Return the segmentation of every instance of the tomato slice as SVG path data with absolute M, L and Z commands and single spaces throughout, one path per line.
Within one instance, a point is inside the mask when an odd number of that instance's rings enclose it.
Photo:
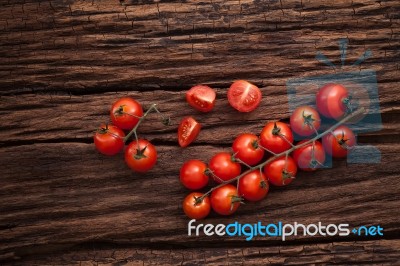
M 230 87 L 228 91 L 228 100 L 231 106 L 237 110 L 241 112 L 248 112 L 252 111 L 257 108 L 260 103 L 262 96 L 260 89 L 256 86 L 244 80 L 238 80 L 233 83 Z
M 180 146 L 182 147 L 186 147 L 196 139 L 199 133 L 201 128 L 201 124 L 196 121 L 193 117 L 185 117 L 181 122 L 178 129 L 178 141 Z
M 216 95 L 215 91 L 211 88 L 205 85 L 197 85 L 193 87 L 186 93 L 186 99 L 190 106 L 202 112 L 207 112 L 211 111 L 214 107 L 215 103 Z

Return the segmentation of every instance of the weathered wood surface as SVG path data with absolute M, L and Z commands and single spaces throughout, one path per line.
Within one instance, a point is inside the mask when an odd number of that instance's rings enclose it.
M 200 264 L 208 262 L 216 264 L 270 263 L 275 264 L 400 264 L 399 181 L 399 114 L 400 4 L 396 1 L 223 1 L 196 2 L 192 1 L 126 1 L 123 6 L 117 1 L 2 1 L 0 12 L 0 111 L 2 122 L 0 133 L 0 261 L 33 265 L 54 264 L 107 263 Z M 382 164 L 352 165 L 342 161 L 335 162 L 334 168 L 312 173 L 301 173 L 292 185 L 283 189 L 272 189 L 267 199 L 260 203 L 243 205 L 234 217 L 224 218 L 213 215 L 206 221 L 211 223 L 248 222 L 346 222 L 352 225 L 379 224 L 384 228 L 384 238 L 344 238 L 300 237 L 283 243 L 276 239 L 260 238 L 247 243 L 243 238 L 187 237 L 187 221 L 179 204 L 188 191 L 181 187 L 177 176 L 182 162 L 192 157 L 207 161 L 215 152 L 228 149 L 237 133 L 246 131 L 258 133 L 266 122 L 289 117 L 285 84 L 288 79 L 338 72 L 314 60 L 316 52 L 321 51 L 336 64 L 340 64 L 337 39 L 349 37 L 348 62 L 353 62 L 368 48 L 374 54 L 357 68 L 345 67 L 345 71 L 374 69 L 377 73 L 383 130 L 361 135 L 358 141 L 374 145 L 382 151 Z M 114 100 L 123 95 L 132 95 L 146 106 L 153 102 L 159 103 L 160 109 L 173 118 L 173 125 L 165 128 L 152 115 L 139 132 L 157 145 L 160 157 L 155 169 L 143 175 L 132 173 L 124 164 L 122 155 L 110 158 L 99 155 L 92 145 L 92 131 L 99 123 L 108 121 L 108 108 Z M 233 80 L 239 78 L 251 80 L 262 88 L 264 98 L 258 110 L 249 114 L 239 114 L 227 105 L 225 90 Z M 216 110 L 209 114 L 200 114 L 189 108 L 183 99 L 185 90 L 196 83 L 206 83 L 219 89 Z M 193 115 L 205 125 L 197 142 L 186 150 L 176 146 L 176 126 L 184 115 Z

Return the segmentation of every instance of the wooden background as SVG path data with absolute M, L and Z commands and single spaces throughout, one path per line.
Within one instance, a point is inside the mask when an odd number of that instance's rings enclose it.
M 310 1 L 305 0 L 165 1 L 144 0 L 140 1 L 64 1 L 2 0 L 0 11 L 0 253 L 0 264 L 46 265 L 77 264 L 81 265 L 124 264 L 247 264 L 353 264 L 400 265 L 400 221 L 399 128 L 400 72 L 400 2 L 396 0 Z M 210 216 L 206 223 L 262 222 L 348 223 L 352 226 L 380 224 L 384 229 L 384 237 L 296 237 L 283 242 L 275 238 L 258 238 L 247 243 L 243 238 L 187 237 L 187 221 L 179 205 L 188 192 L 179 184 L 178 173 L 182 162 L 192 157 L 208 161 L 216 151 L 228 150 L 237 133 L 246 131 L 258 134 L 266 122 L 289 117 L 286 83 L 287 79 L 336 73 L 342 70 L 326 67 L 315 59 L 316 52 L 321 51 L 336 64 L 340 65 L 339 38 L 349 38 L 347 66 L 353 62 L 368 48 L 374 55 L 356 68 L 346 66 L 343 71 L 374 69 L 377 73 L 383 130 L 361 135 L 358 142 L 374 145 L 382 151 L 382 162 L 378 164 L 355 165 L 335 160 L 334 168 L 310 173 L 300 173 L 293 184 L 283 189 L 272 189 L 267 199 L 260 203 L 243 205 L 233 217 Z M 92 142 L 92 132 L 102 122 L 107 122 L 110 105 L 117 97 L 131 95 L 147 106 L 156 101 L 164 113 L 172 117 L 172 126 L 164 128 L 154 115 L 141 127 L 140 134 L 156 144 L 160 158 L 155 168 L 147 174 L 132 173 L 124 163 L 122 154 L 108 158 L 97 153 Z M 247 79 L 262 88 L 263 100 L 257 111 L 247 114 L 239 114 L 227 105 L 226 90 L 234 79 Z M 184 99 L 185 90 L 198 83 L 204 83 L 218 89 L 218 100 L 215 110 L 209 114 L 201 114 L 188 107 Z M 184 115 L 192 115 L 203 123 L 203 129 L 197 142 L 185 149 L 178 148 L 176 138 L 177 124 Z

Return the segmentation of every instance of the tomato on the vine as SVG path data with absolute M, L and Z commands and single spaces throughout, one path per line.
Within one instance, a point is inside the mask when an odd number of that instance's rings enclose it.
M 124 139 L 125 135 L 123 131 L 117 127 L 113 125 L 106 125 L 102 124 L 96 132 L 94 136 L 94 141 L 96 149 L 103 154 L 108 155 L 115 155 L 123 149 L 124 145 Z
M 211 111 L 214 107 L 215 104 L 216 94 L 214 90 L 208 86 L 204 85 L 197 85 L 193 87 L 186 93 L 186 99 L 190 106 L 191 106 L 197 110 L 203 112 L 207 112 Z
M 316 131 L 320 128 L 321 120 L 319 114 L 315 109 L 310 106 L 301 106 L 296 108 L 290 117 L 290 125 L 292 130 L 296 133 L 301 136 L 309 136 L 316 133 Z
M 128 166 L 133 170 L 139 172 L 146 172 L 150 170 L 155 165 L 157 158 L 157 152 L 154 146 L 148 141 L 143 139 L 139 139 L 138 141 L 132 141 L 127 147 L 125 151 L 125 160 Z
M 183 208 L 184 212 L 189 218 L 199 220 L 205 218 L 209 213 L 211 208 L 210 207 L 210 200 L 208 196 L 205 197 L 201 200 L 200 198 L 205 194 L 197 192 L 193 192 L 186 196 L 183 202 Z
M 228 215 L 232 214 L 237 210 L 239 206 L 242 201 L 241 197 L 239 197 L 238 192 L 236 187 L 230 184 L 226 184 L 212 191 L 211 196 L 211 206 L 213 210 L 217 213 L 221 215 Z
M 129 97 L 123 97 L 113 103 L 110 113 L 112 123 L 122 129 L 129 130 L 134 128 L 139 121 L 143 114 L 143 110 L 141 104 L 135 100 Z
M 269 186 L 266 178 L 264 174 L 258 170 L 254 170 L 240 178 L 239 183 L 239 195 L 243 197 L 245 199 L 251 201 L 258 201 L 264 198 L 267 194 L 269 190 Z
M 312 142 L 304 146 L 297 149 L 293 152 L 293 157 L 296 162 L 298 167 L 303 170 L 306 171 L 314 171 L 318 168 L 322 166 L 325 161 L 325 153 L 324 149 L 322 145 L 319 141 L 315 141 L 314 144 Z M 303 140 L 298 143 L 298 145 L 300 145 L 308 141 L 309 140 Z
M 204 187 L 208 184 L 209 178 L 207 174 L 206 175 L 207 166 L 205 163 L 199 160 L 190 160 L 186 162 L 185 162 L 181 168 L 180 171 L 180 180 L 181 182 L 186 188 L 194 190 L 200 189 Z
M 319 113 L 328 118 L 338 119 L 342 117 L 346 113 L 350 106 L 350 99 L 348 91 L 345 87 L 339 84 L 329 83 L 324 86 L 320 88 L 316 95 L 316 103 L 317 109 Z
M 342 125 L 333 130 L 332 134 L 325 135 L 322 139 L 322 143 L 324 147 L 326 152 L 336 158 L 341 158 L 346 157 L 349 151 L 349 148 L 351 148 L 356 144 L 355 136 L 352 130 L 346 126 Z
M 243 80 L 238 80 L 233 83 L 228 90 L 228 101 L 232 107 L 241 112 L 248 112 L 252 111 L 257 108 L 260 103 L 262 96 L 260 89 L 256 86 L 247 81 Z
M 264 150 L 260 147 L 259 146 L 258 142 L 258 138 L 257 136 L 252 134 L 245 133 L 238 136 L 233 143 L 232 147 L 234 154 L 235 158 L 236 158 L 251 166 L 252 166 L 260 162 L 264 155 Z
M 293 134 L 290 128 L 286 123 L 280 122 L 270 122 L 265 125 L 262 131 L 260 137 L 260 143 L 263 147 L 272 152 L 277 154 L 285 151 L 292 147 L 293 139 Z
M 199 133 L 201 128 L 201 124 L 197 122 L 194 118 L 189 116 L 182 119 L 178 128 L 178 141 L 180 146 L 182 147 L 186 147 L 196 139 Z
M 282 156 L 268 163 L 264 168 L 264 173 L 267 178 L 268 182 L 276 186 L 284 186 L 290 184 L 293 180 L 296 175 L 297 171 L 297 167 L 295 162 L 292 157 L 288 156 Z
M 212 176 L 216 182 L 221 183 L 221 181 L 226 181 L 234 178 L 239 175 L 241 171 L 241 167 L 239 163 L 235 162 L 234 156 L 227 152 L 221 152 L 216 154 L 211 158 L 211 159 L 209 163 L 209 168 L 213 174 Z

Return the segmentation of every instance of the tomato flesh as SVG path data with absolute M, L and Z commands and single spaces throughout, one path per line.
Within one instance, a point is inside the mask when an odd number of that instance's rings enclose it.
M 186 147 L 194 141 L 197 137 L 199 133 L 201 128 L 201 124 L 196 121 L 193 117 L 187 117 L 183 118 L 179 126 L 178 131 L 178 142 L 181 147 Z
M 228 91 L 228 101 L 233 108 L 241 112 L 250 112 L 257 108 L 260 103 L 262 96 L 260 89 L 256 86 L 247 81 L 243 80 L 238 80 L 233 83 L 230 87 Z
M 214 90 L 208 86 L 204 85 L 197 85 L 193 87 L 186 93 L 186 99 L 190 106 L 191 106 L 197 110 L 203 112 L 209 112 L 214 108 L 215 104 L 216 94 Z

